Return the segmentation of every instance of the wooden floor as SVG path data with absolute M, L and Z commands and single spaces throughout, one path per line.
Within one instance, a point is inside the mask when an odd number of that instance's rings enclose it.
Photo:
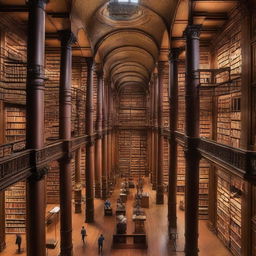
M 148 250 L 132 250 L 128 249 L 120 250 L 115 250 L 111 249 L 112 240 L 112 236 L 115 232 L 115 216 L 104 217 L 103 210 L 103 201 L 98 199 L 95 200 L 95 224 L 90 224 L 84 223 L 84 207 L 82 214 L 73 214 L 73 234 L 74 256 L 86 255 L 87 256 L 93 256 L 98 255 L 97 248 L 97 239 L 100 234 L 103 233 L 105 237 L 103 255 L 108 256 L 142 256 L 147 255 L 151 256 L 184 255 L 184 212 L 178 210 L 178 230 L 177 251 L 175 252 L 171 243 L 169 242 L 167 234 L 167 198 L 165 197 L 165 205 L 155 205 L 155 191 L 151 190 L 149 185 L 145 184 L 144 190 L 150 193 L 150 209 L 145 209 L 147 218 L 146 225 L 146 230 L 148 242 Z M 199 226 L 200 231 L 199 242 L 200 255 L 205 256 L 229 256 L 231 255 L 214 234 L 207 229 L 206 221 L 200 221 Z M 134 199 L 135 189 L 130 189 L 129 201 L 126 204 L 128 225 L 127 234 L 133 233 L 134 225 L 131 220 L 131 212 Z M 15 235 L 7 235 L 7 248 L 0 255 L 1 256 L 7 256 L 16 255 Z M 80 231 L 83 225 L 85 226 L 88 234 L 85 245 L 84 246 L 81 240 Z M 117 187 L 110 201 L 115 212 L 116 202 L 119 192 L 119 187 Z M 55 230 L 54 225 L 47 230 L 47 238 L 55 238 Z M 59 252 L 58 246 L 53 250 L 48 250 L 47 255 L 50 256 L 57 256 Z M 25 250 L 25 238 L 24 236 L 22 246 Z M 58 227 L 57 223 L 57 239 L 59 239 Z M 52 208 L 54 205 L 48 205 L 48 208 Z M 26 255 L 25 251 L 20 255 Z

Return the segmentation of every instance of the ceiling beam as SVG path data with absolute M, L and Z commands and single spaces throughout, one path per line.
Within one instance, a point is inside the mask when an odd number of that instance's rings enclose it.
M 28 7 L 25 5 L 0 5 L 0 13 L 9 13 L 24 12 L 28 12 Z M 69 13 L 67 12 L 48 12 L 46 13 L 54 18 L 69 18 Z
M 224 21 L 228 19 L 228 17 L 227 13 L 224 12 L 220 13 L 215 13 L 205 12 L 201 12 L 193 11 L 193 17 L 204 17 L 205 19 L 220 20 L 224 20 Z

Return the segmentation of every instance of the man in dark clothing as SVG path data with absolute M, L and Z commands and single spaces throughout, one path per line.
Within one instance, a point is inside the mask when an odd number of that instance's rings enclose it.
M 21 253 L 21 245 L 22 239 L 20 234 L 17 234 L 16 237 L 16 242 L 15 243 L 17 244 L 18 248 L 18 253 Z
M 86 238 L 84 237 L 88 235 L 86 235 L 86 231 L 84 227 L 84 225 L 81 230 L 81 234 L 83 243 L 85 243 L 84 239 Z
M 98 252 L 101 253 L 102 253 L 103 247 L 103 245 L 104 237 L 102 233 L 98 239 Z

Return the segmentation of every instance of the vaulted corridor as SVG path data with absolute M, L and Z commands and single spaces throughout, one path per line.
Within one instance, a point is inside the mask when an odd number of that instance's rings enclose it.
M 215 255 L 256 256 L 256 107 L 256 8 L 254 0 L 51 0 L 0 0 L 0 256 L 19 254 L 30 256 L 64 256 L 95 255 L 102 242 L 104 255 L 167 255 L 206 256 Z M 85 245 L 80 241 L 84 225 L 88 234 Z

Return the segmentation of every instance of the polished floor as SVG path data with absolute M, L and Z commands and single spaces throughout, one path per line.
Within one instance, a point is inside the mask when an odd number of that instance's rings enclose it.
M 148 250 L 130 250 L 132 249 L 117 250 L 111 249 L 112 241 L 112 236 L 115 231 L 115 223 L 116 225 L 115 215 L 108 217 L 103 215 L 103 201 L 98 199 L 95 200 L 95 224 L 90 224 L 84 223 L 84 211 L 80 214 L 73 214 L 73 234 L 74 256 L 86 255 L 87 256 L 93 256 L 98 255 L 97 246 L 97 239 L 100 234 L 103 233 L 105 238 L 103 251 L 102 255 L 109 256 L 157 256 L 184 255 L 183 249 L 184 247 L 184 212 L 179 210 L 178 211 L 178 238 L 175 252 L 172 243 L 168 240 L 167 231 L 167 198 L 165 197 L 165 205 L 155 205 L 155 191 L 151 190 L 149 185 L 147 183 L 144 187 L 144 191 L 149 192 L 150 196 L 150 205 L 149 209 L 145 209 L 147 218 L 145 225 L 148 242 Z M 199 224 L 199 247 L 200 251 L 199 255 L 204 256 L 229 256 L 231 255 L 216 236 L 208 230 L 206 221 L 202 220 Z M 131 213 L 134 200 L 135 189 L 130 189 L 130 193 L 127 204 L 126 202 L 127 216 L 127 234 L 132 234 L 134 227 L 134 225 L 131 219 L 132 213 Z M 1 256 L 7 256 L 16 255 L 15 236 L 13 235 L 7 235 L 7 248 L 0 255 Z M 119 194 L 119 187 L 117 186 L 110 201 L 111 201 L 114 211 L 116 207 L 116 200 Z M 81 226 L 85 225 L 87 231 L 86 244 L 82 243 L 80 234 Z M 47 238 L 55 238 L 55 226 L 51 224 L 47 231 Z M 47 251 L 47 256 L 57 256 L 59 253 L 58 243 L 57 248 Z M 58 230 L 59 226 L 57 223 L 56 230 L 56 239 L 59 239 L 59 235 Z M 25 238 L 24 236 L 22 247 L 25 249 Z M 48 209 L 53 207 L 53 205 L 48 205 Z M 21 255 L 27 255 L 24 251 Z

